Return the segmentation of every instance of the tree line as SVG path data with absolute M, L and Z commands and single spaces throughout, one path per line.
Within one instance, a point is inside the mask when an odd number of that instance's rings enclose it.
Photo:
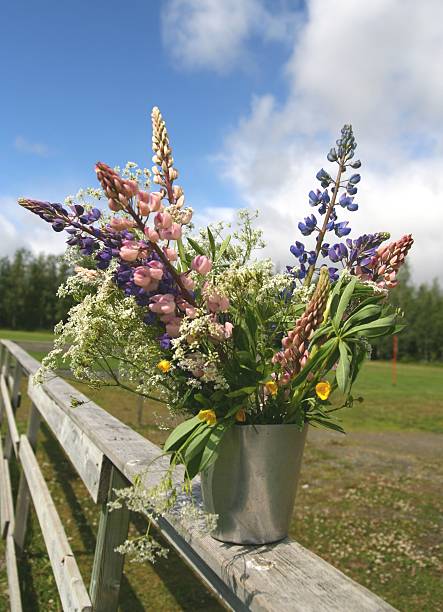
M 66 318 L 68 311 L 72 304 L 68 298 L 58 298 L 56 294 L 59 286 L 72 272 L 61 256 L 47 255 L 35 255 L 21 248 L 12 256 L 0 257 L 0 328 L 31 330 L 40 329 L 52 329 L 57 322 Z M 390 294 L 391 303 L 405 312 L 406 329 L 398 336 L 398 355 L 400 359 L 420 361 L 443 361 L 443 292 L 437 281 L 430 284 L 415 285 L 412 281 L 409 269 L 405 267 L 401 273 L 401 282 Z M 392 357 L 392 338 L 387 338 L 374 343 L 372 356 L 376 359 L 388 359 Z
M 57 289 L 70 273 L 69 265 L 60 256 L 48 255 L 35 255 L 24 249 L 20 249 L 12 256 L 0 257 L 0 328 L 28 330 L 45 329 L 52 329 L 57 322 L 65 318 L 71 305 L 69 299 L 61 299 L 57 297 Z

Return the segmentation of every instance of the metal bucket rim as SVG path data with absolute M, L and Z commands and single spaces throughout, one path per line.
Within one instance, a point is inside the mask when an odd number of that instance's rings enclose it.
M 287 423 L 279 424 L 247 424 L 235 423 L 235 427 L 246 429 L 253 429 L 270 428 L 268 427 L 277 428 L 296 428 L 301 433 L 309 423 L 305 423 L 301 430 L 297 424 L 285 424 Z

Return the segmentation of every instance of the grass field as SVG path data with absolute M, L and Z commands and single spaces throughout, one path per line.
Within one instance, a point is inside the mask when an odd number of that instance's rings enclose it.
M 341 414 L 342 424 L 349 433 L 345 436 L 318 430 L 310 431 L 290 535 L 402 611 L 443 611 L 443 586 L 440 579 L 442 565 L 441 508 L 443 473 L 443 369 L 435 366 L 399 364 L 397 385 L 392 387 L 390 365 L 373 361 L 366 365 L 354 393 L 365 400 Z M 168 559 L 153 566 L 126 563 L 120 610 L 214 611 L 222 609 L 171 551 Z M 47 430 L 43 428 L 39 439 L 38 456 L 86 582 L 89 578 L 97 526 L 98 510 Z M 60 610 L 60 604 L 38 525 L 33 515 L 21 575 L 26 610 Z M 161 443 L 166 433 L 157 426 L 167 418 L 162 408 L 145 405 L 142 425 L 137 423 L 137 400 L 120 390 L 108 389 L 97 392 L 76 384 L 97 403 L 156 443 Z M 5 570 L 3 566 L 0 581 L 0 610 L 8 610 Z M 11 332 L 10 339 L 41 342 L 51 338 L 42 332 L 18 336 Z M 21 429 L 25 429 L 27 406 L 25 401 L 16 415 Z M 140 521 L 135 520 L 132 529 L 140 528 Z

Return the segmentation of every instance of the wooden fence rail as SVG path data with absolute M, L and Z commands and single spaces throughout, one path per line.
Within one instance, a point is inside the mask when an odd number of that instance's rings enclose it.
M 124 557 L 115 551 L 116 546 L 124 542 L 128 534 L 129 514 L 125 508 L 108 512 L 107 502 L 113 499 L 113 490 L 129 485 L 156 458 L 161 456 L 161 449 L 109 414 L 56 375 L 42 385 L 34 383 L 32 377 L 40 364 L 14 342 L 2 340 L 0 346 L 0 419 L 6 422 L 5 444 L 0 440 L 0 531 L 6 542 L 6 560 L 11 611 L 22 611 L 18 562 L 24 546 L 29 507 L 32 501 L 41 528 L 63 608 L 67 611 L 83 611 L 112 612 L 117 609 L 121 577 L 124 570 Z M 288 539 L 275 545 L 257 547 L 226 545 L 184 525 L 178 516 L 173 519 L 158 519 L 158 526 L 167 541 L 191 567 L 208 588 L 216 594 L 227 608 L 235 611 L 368 612 L 395 610 L 390 605 L 299 544 Z M 101 508 L 95 555 L 89 589 L 84 584 L 60 519 L 34 454 L 39 426 L 42 421 L 46 423 L 85 485 L 95 503 Z M 14 415 L 20 402 L 20 380 L 23 375 L 28 377 L 27 393 L 32 402 L 26 435 L 19 435 Z M 20 478 L 14 507 L 9 463 L 16 460 L 20 468 Z M 150 470 L 145 479 L 150 487 L 158 478 L 160 472 Z M 194 486 L 194 496 L 199 497 L 199 481 Z

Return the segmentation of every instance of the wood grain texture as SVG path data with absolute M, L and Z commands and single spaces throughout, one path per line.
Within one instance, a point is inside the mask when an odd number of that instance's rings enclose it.
M 4 538 L 7 536 L 9 524 L 13 523 L 14 517 L 9 469 L 8 461 L 3 458 L 3 448 L 0 436 L 0 527 L 1 537 Z
M 31 376 L 28 382 L 28 395 L 46 422 L 84 483 L 95 503 L 101 503 L 106 497 L 109 478 L 109 466 L 103 453 L 90 439 L 86 432 L 74 422 L 69 411 L 65 412 L 54 399 L 48 396 L 45 389 L 42 385 L 34 383 Z
M 105 502 L 102 506 L 92 573 L 91 577 L 90 594 L 94 612 L 117 612 L 120 586 L 124 563 L 124 555 L 114 551 L 116 547 L 124 543 L 128 536 L 129 518 L 129 512 L 126 506 L 111 512 Z M 115 499 L 114 489 L 120 489 L 128 486 L 128 481 L 121 475 L 119 471 L 113 468 L 111 474 L 107 502 Z
M 45 542 L 64 611 L 75 611 L 84 612 L 92 610 L 90 600 L 59 517 L 49 491 L 42 475 L 28 439 L 23 434 L 20 441 L 20 451 L 19 455 Z
M 7 340 L 1 340 L 2 345 L 6 348 L 7 352 L 15 358 L 21 365 L 23 370 L 26 375 L 31 375 L 35 374 L 40 367 L 41 364 L 15 343 L 11 341 Z
M 7 420 L 10 439 L 11 439 L 12 447 L 16 456 L 18 452 L 19 436 L 16 424 L 12 405 L 11 401 L 4 376 L 1 376 L 0 381 L 0 390 L 3 402 L 3 404 Z
M 8 534 L 6 538 L 6 550 L 5 552 L 7 571 L 9 600 L 10 604 L 10 612 L 22 612 L 22 606 L 19 580 L 17 568 L 17 564 L 14 540 L 12 536 Z
M 27 527 L 30 501 L 30 493 L 23 470 L 21 470 L 16 503 L 15 520 L 14 532 L 13 534 L 16 546 L 20 554 L 23 552 Z M 32 405 L 29 414 L 27 431 L 26 435 L 30 444 L 32 449 L 35 450 L 40 424 L 40 414 L 34 405 Z
M 20 363 L 16 360 L 13 374 L 9 378 L 8 388 L 12 411 L 15 421 L 15 414 L 20 402 L 20 389 L 22 374 L 22 368 Z M 12 453 L 13 441 L 10 431 L 8 430 L 6 434 L 4 455 L 6 459 L 10 459 Z

